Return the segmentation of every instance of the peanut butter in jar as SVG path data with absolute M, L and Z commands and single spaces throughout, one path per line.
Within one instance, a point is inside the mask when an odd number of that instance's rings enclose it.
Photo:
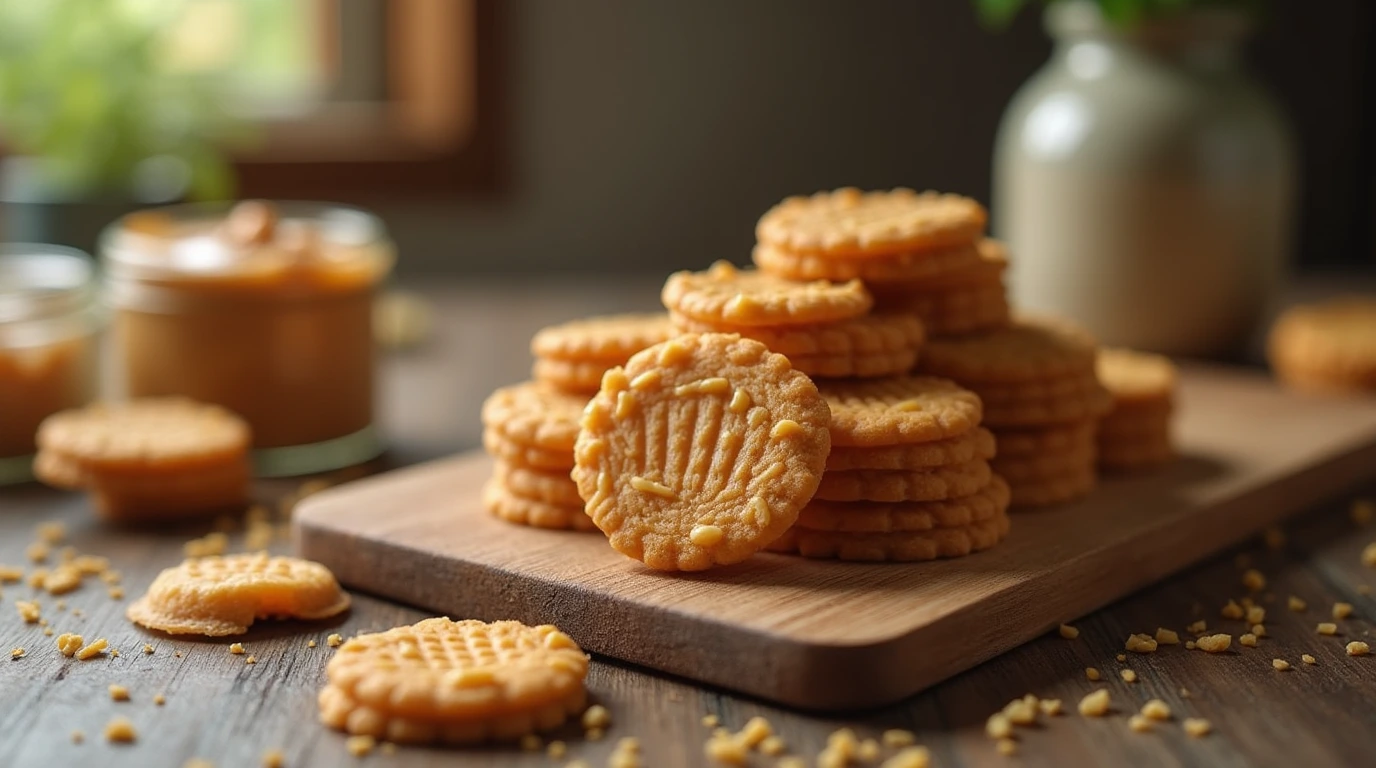
M 306 474 L 359 463 L 380 454 L 381 446 L 373 425 L 374 361 L 371 325 L 373 292 L 394 265 L 394 249 L 379 219 L 361 210 L 324 204 L 245 201 L 232 208 L 192 205 L 138 212 L 112 224 L 101 240 L 112 307 L 117 375 L 128 397 L 179 395 L 224 406 L 248 420 L 253 433 L 257 471 L 264 475 Z
M 37 427 L 44 418 L 61 410 L 84 405 L 94 397 L 96 388 L 99 315 L 95 300 L 94 273 L 90 258 L 79 251 L 50 245 L 13 244 L 0 246 L 0 485 L 30 480 Z

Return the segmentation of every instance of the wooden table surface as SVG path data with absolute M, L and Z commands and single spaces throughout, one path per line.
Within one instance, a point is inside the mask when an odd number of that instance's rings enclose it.
M 1068 617 L 1081 630 L 1078 640 L 1043 637 L 890 709 L 824 716 L 789 711 L 597 658 L 587 679 L 592 698 L 610 708 L 614 723 L 602 742 L 586 742 L 575 727 L 558 734 L 570 744 L 565 762 L 512 749 L 453 751 L 406 748 L 357 760 L 346 752 L 343 737 L 315 723 L 315 698 L 329 654 L 325 636 L 383 629 L 424 617 L 416 610 L 357 594 L 352 612 L 332 623 L 263 623 L 241 640 L 257 664 L 228 653 L 227 642 L 174 639 L 144 632 L 122 618 L 125 604 L 142 592 L 160 569 L 180 561 L 182 543 L 207 527 L 162 531 L 112 529 L 95 523 L 83 498 L 30 485 L 0 490 L 0 564 L 35 567 L 24 558 L 38 523 L 65 522 L 68 544 L 83 553 L 105 555 L 121 573 L 126 599 L 114 600 L 94 578 L 66 597 L 64 611 L 46 594 L 39 598 L 51 629 L 108 639 L 121 655 L 82 662 L 62 657 L 41 626 L 22 623 L 13 604 L 34 594 L 25 584 L 0 585 L 0 652 L 22 647 L 26 656 L 0 662 L 0 768 L 71 765 L 177 767 L 198 756 L 220 767 L 258 766 L 267 749 L 282 749 L 288 766 L 560 765 L 577 757 L 601 767 L 620 737 L 639 737 L 648 767 L 708 765 L 701 747 L 710 730 L 700 722 L 709 712 L 734 729 L 756 714 L 766 716 L 796 754 L 814 757 L 834 729 L 851 726 L 864 739 L 889 728 L 911 729 L 932 752 L 934 765 L 1286 765 L 1370 765 L 1376 750 L 1376 656 L 1349 658 L 1343 645 L 1356 638 L 1376 644 L 1376 570 L 1361 566 L 1361 548 L 1376 539 L 1376 525 L 1362 528 L 1348 518 L 1349 495 L 1287 524 L 1284 546 L 1276 551 L 1260 544 L 1229 553 L 1084 618 Z M 478 405 L 494 386 L 525 377 L 527 337 L 542 324 L 582 314 L 654 307 L 654 281 L 615 286 L 567 281 L 540 285 L 475 284 L 431 291 L 437 306 L 436 331 L 426 347 L 386 358 L 381 422 L 393 441 L 392 465 L 437 456 L 478 444 Z M 1019 730 L 1017 757 L 1001 757 L 983 731 L 987 716 L 1028 692 L 1064 701 L 1068 713 Z M 1231 652 L 1214 655 L 1175 646 L 1117 661 L 1129 633 L 1178 629 L 1200 618 L 1235 637 Z M 1265 573 L 1268 585 L 1255 597 L 1267 610 L 1266 635 L 1254 649 L 1238 645 L 1243 623 L 1220 618 L 1220 606 L 1248 594 L 1240 579 L 1246 566 Z M 1147 734 L 1132 733 L 1127 720 L 1149 697 L 1166 700 L 1176 717 Z M 1076 701 L 1098 687 L 1110 690 L 1114 712 L 1097 720 L 1074 715 Z M 115 716 L 129 717 L 139 732 L 134 745 L 108 745 L 100 731 Z M 1356 607 L 1334 638 L 1315 633 L 1338 600 Z M 1207 717 L 1215 731 L 1204 739 L 1185 736 L 1179 722 L 1185 717 Z M 113 702 L 106 691 L 111 682 L 128 687 L 132 701 Z M 274 483 L 260 488 L 265 497 L 291 491 L 295 483 Z M 1089 665 L 1102 670 L 1105 681 L 1094 685 L 1084 678 Z M 1303 613 L 1285 608 L 1290 594 L 1307 601 Z M 1273 670 L 1273 657 L 1291 661 L 1291 671 Z M 1118 674 L 1131 667 L 1139 681 L 1127 684 Z M 774 760 L 755 755 L 752 765 L 771 766 Z M 1366 496 L 1376 496 L 1375 467 Z M 1300 663 L 1307 652 L 1318 664 Z M 1035 526 L 1035 514 L 1018 521 Z

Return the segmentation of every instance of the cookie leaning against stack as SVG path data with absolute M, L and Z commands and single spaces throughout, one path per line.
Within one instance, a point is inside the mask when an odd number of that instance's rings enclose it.
M 636 352 L 668 339 L 674 333 L 667 316 L 663 313 L 605 315 L 575 320 L 541 329 L 531 340 L 531 353 L 535 359 L 531 378 L 572 394 L 591 395 L 599 389 L 602 375 L 608 369 L 623 364 Z
M 238 508 L 247 504 L 251 471 L 249 461 L 250 431 L 245 421 L 225 409 L 180 398 L 151 398 L 115 404 L 98 404 L 53 414 L 40 425 L 37 436 L 39 451 L 34 464 L 35 474 L 44 482 L 58 488 L 89 490 L 99 516 L 111 522 L 163 521 Z
M 862 280 L 873 294 L 880 312 L 917 313 L 932 337 L 997 328 L 1008 322 L 1008 305 L 1001 279 L 1007 261 L 1000 244 L 981 238 L 988 214 L 977 202 L 963 196 L 900 189 L 870 192 L 846 188 L 805 197 L 790 197 L 767 212 L 757 224 L 757 244 L 752 257 L 763 272 L 793 280 Z
M 1095 424 L 1111 406 L 1111 398 L 1096 376 L 1096 344 L 1090 336 L 1064 322 L 1019 320 L 1009 327 L 982 334 L 933 340 L 921 366 L 926 373 L 950 378 L 976 392 L 984 404 L 984 421 L 998 438 L 998 455 L 992 463 L 994 471 L 1008 481 L 1014 506 L 1039 506 L 1070 500 L 1087 494 L 1095 485 Z
M 802 511 L 796 524 L 769 549 L 811 557 L 875 561 L 911 561 L 962 556 L 995 546 L 1008 532 L 1008 486 L 990 471 L 989 459 L 994 456 L 995 442 L 991 434 L 980 426 L 981 406 L 978 396 L 947 380 L 929 377 L 895 377 L 870 381 L 826 382 L 819 387 L 832 413 L 831 436 L 833 446 L 815 498 Z
M 722 260 L 703 272 L 677 272 L 667 279 L 661 297 L 677 330 L 686 333 L 735 333 L 764 343 L 772 351 L 787 356 L 797 370 L 814 377 L 876 377 L 908 372 L 916 362 L 926 336 L 920 319 L 911 313 L 870 314 L 873 299 L 858 280 L 834 283 L 823 280 L 801 282 L 735 267 Z
M 483 503 L 491 513 L 509 522 L 543 528 L 589 530 L 595 528 L 584 512 L 577 488 L 568 474 L 574 465 L 574 446 L 587 397 L 562 392 L 544 383 L 524 382 L 496 390 L 485 402 L 482 409 L 485 449 L 496 459 L 494 474 L 483 490 Z
M 1102 468 L 1133 469 L 1155 466 L 1169 462 L 1175 456 L 1170 429 L 1175 397 L 1176 369 L 1169 359 L 1159 355 L 1123 349 L 1102 349 L 1099 354 L 1097 365 L 1098 377 L 1113 397 L 1112 410 L 1099 422 L 1097 440 L 1098 463 Z

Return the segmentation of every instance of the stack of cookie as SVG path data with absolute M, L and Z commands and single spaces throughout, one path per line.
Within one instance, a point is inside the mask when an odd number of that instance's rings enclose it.
M 794 552 L 809 557 L 875 561 L 911 561 L 962 556 L 994 546 L 1008 533 L 1009 487 L 991 471 L 989 460 L 994 456 L 995 438 L 981 426 L 981 402 L 973 393 L 944 378 L 903 376 L 863 381 L 820 382 L 819 389 L 831 409 L 831 449 L 818 490 L 790 530 L 768 547 L 773 551 Z
M 1098 463 L 1102 468 L 1127 470 L 1151 467 L 1170 462 L 1175 455 L 1170 429 L 1175 397 L 1176 369 L 1169 359 L 1158 355 L 1124 349 L 1102 349 L 1099 355 L 1097 365 L 1099 379 L 1112 395 L 1112 410 L 1099 422 L 1097 443 Z
M 1009 311 L 1002 278 L 1007 259 L 1001 244 L 982 238 L 987 215 L 980 203 L 961 196 L 900 189 L 864 193 L 851 187 L 805 197 L 789 198 L 772 208 L 759 220 L 754 260 L 763 272 L 792 280 L 862 280 L 874 296 L 879 312 L 915 313 L 923 321 L 931 337 L 976 332 L 1000 327 L 1008 323 Z
M 920 368 L 928 374 L 947 377 L 976 392 L 984 403 L 984 421 L 997 437 L 998 455 L 992 466 L 1010 485 L 1013 506 L 1028 507 L 1053 504 L 1085 496 L 1095 485 L 1095 425 L 1111 406 L 1111 398 L 1096 376 L 1096 343 L 1089 335 L 1064 322 L 1020 320 L 1005 328 L 981 334 L 932 340 Z
M 623 364 L 636 352 L 665 340 L 675 333 L 664 313 L 646 314 L 626 314 L 586 318 L 544 328 L 531 339 L 531 352 L 534 358 L 532 378 L 572 394 L 590 395 L 598 391 L 603 373 L 610 368 Z
M 677 330 L 686 333 L 735 333 L 764 343 L 771 351 L 787 356 L 795 369 L 817 378 L 891 376 L 912 370 L 926 337 L 922 321 L 912 312 L 871 313 L 874 300 L 858 279 L 835 283 L 824 280 L 801 282 L 752 270 L 740 270 L 722 260 L 703 272 L 681 271 L 668 277 L 661 297 Z
M 496 459 L 493 476 L 484 488 L 483 502 L 491 513 L 509 522 L 545 528 L 590 530 L 594 527 L 583 511 L 583 502 L 569 474 L 574 465 L 573 451 L 587 397 L 565 393 L 540 382 L 524 382 L 496 390 L 485 402 L 482 411 L 484 448 Z

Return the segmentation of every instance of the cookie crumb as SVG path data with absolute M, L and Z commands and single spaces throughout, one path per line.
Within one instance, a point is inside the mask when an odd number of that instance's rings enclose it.
M 1062 714 L 1062 701 L 1059 699 L 1041 699 L 1038 703 L 1038 707 L 1042 713 L 1048 716 L 1057 716 Z
M 100 655 L 108 646 L 108 641 L 104 638 L 98 638 L 87 645 L 79 649 L 74 655 L 78 660 L 85 661 Z
M 1361 556 L 1361 562 L 1368 567 L 1376 568 L 1376 540 L 1366 546 L 1363 550 Z
M 1200 649 L 1210 653 L 1220 653 L 1228 650 L 1231 644 L 1232 639 L 1231 635 L 1220 633 L 1199 638 L 1196 642 L 1196 646 Z
M 1368 525 L 1376 515 L 1376 502 L 1371 499 L 1362 498 L 1354 500 L 1351 504 L 1349 512 L 1350 518 L 1354 524 L 1361 526 Z
M 1120 676 L 1125 682 L 1132 683 L 1138 680 L 1137 674 L 1132 669 L 1124 669 L 1120 671 Z
M 585 740 L 590 741 L 599 741 L 604 737 L 605 733 L 603 729 L 599 728 L 591 728 L 585 730 L 584 735 Z
M 161 693 L 157 693 L 159 694 L 155 694 L 152 700 L 155 705 L 159 706 L 163 706 L 166 702 L 166 697 Z
M 1196 635 L 1205 633 L 1207 630 L 1207 625 L 1204 619 L 1200 619 L 1187 626 L 1187 631 Z
M 1294 612 L 1302 612 L 1306 610 L 1307 606 L 1306 602 L 1297 596 L 1292 595 L 1287 598 L 1287 605 L 1288 609 Z
M 1034 694 L 1028 694 L 1021 698 L 1012 700 L 1003 708 L 1002 713 L 1013 725 L 1029 726 L 1036 723 L 1039 699 Z
M 705 727 L 714 728 L 720 725 L 720 720 L 717 715 L 709 713 L 705 715 L 701 718 L 701 724 Z
M 845 768 L 856 756 L 859 744 L 854 731 L 848 728 L 842 728 L 831 733 L 828 737 L 826 746 L 817 756 L 817 768 Z
M 25 550 L 25 556 L 31 562 L 37 564 L 45 563 L 48 559 L 50 554 L 50 546 L 45 542 L 39 540 L 28 545 Z
M 1351 641 L 1345 647 L 1347 654 L 1354 657 L 1359 656 L 1366 656 L 1371 652 L 1368 643 L 1360 641 Z
M 116 684 L 109 684 L 108 690 L 111 700 L 119 702 L 130 701 L 129 691 L 125 686 Z
M 1265 607 L 1254 605 L 1247 608 L 1245 619 L 1247 623 L 1254 625 L 1264 622 L 1266 614 Z
M 73 730 L 70 737 L 73 744 L 80 744 L 84 742 L 84 733 L 79 730 Z
M 1011 737 L 1013 730 L 1011 721 L 1007 716 L 1001 713 L 995 713 L 987 718 L 985 731 L 988 736 L 993 739 L 999 739 Z
M 339 634 L 336 633 L 328 635 L 327 639 L 327 645 L 332 648 L 336 648 L 342 645 L 343 639 Z
M 108 742 L 117 743 L 133 743 L 137 738 L 137 734 L 134 726 L 129 719 L 121 717 L 115 717 L 104 727 L 104 737 Z
M 1097 681 L 1101 680 L 1101 674 L 1095 667 L 1087 667 L 1085 670 L 1085 675 L 1088 680 L 1093 681 Z
M 742 766 L 748 765 L 749 756 L 746 748 L 729 737 L 713 736 L 704 743 L 704 753 L 709 760 L 729 765 Z
M 1277 526 L 1272 526 L 1264 531 L 1263 537 L 1266 545 L 1270 550 L 1277 551 L 1283 549 L 1286 543 L 1286 536 L 1283 530 Z
M 1078 711 L 1082 716 L 1091 717 L 1102 717 L 1109 712 L 1111 704 L 1110 695 L 1107 689 L 1101 688 L 1083 697 L 1078 705 Z
M 246 657 L 245 664 L 250 665 L 256 664 L 257 660 L 255 656 L 250 655 Z
M 1185 648 L 1188 650 L 1194 650 L 1197 646 L 1195 640 L 1190 640 L 1185 643 Z
M 869 763 L 878 760 L 881 751 L 878 742 L 873 739 L 866 739 L 861 741 L 855 753 L 855 757 L 862 762 Z
M 536 752 L 540 751 L 545 747 L 542 738 L 538 735 L 533 733 L 522 736 L 519 741 L 519 746 L 523 751 L 532 752 Z
M 149 655 L 153 654 L 155 651 L 154 647 L 150 644 L 145 644 L 142 650 L 144 654 Z
M 758 748 L 761 753 L 770 756 L 777 756 L 783 754 L 787 749 L 787 744 L 779 735 L 770 735 L 761 741 Z M 873 743 L 871 739 L 865 743 Z M 876 746 L 876 758 L 877 756 L 877 744 Z
M 16 659 L 23 658 L 26 654 L 26 650 L 21 647 L 16 647 L 11 650 L 10 654 L 12 659 Z
M 765 718 L 757 716 L 751 718 L 734 737 L 748 748 L 753 748 L 766 738 L 773 734 L 772 726 Z
M 1258 592 L 1264 590 L 1266 583 L 1266 578 L 1261 572 L 1255 569 L 1250 569 L 1243 573 L 1242 583 L 1247 589 L 1253 592 Z
M 611 725 L 611 718 L 609 710 L 605 707 L 601 705 L 591 705 L 583 714 L 581 720 L 582 727 L 586 730 L 593 729 L 605 729 Z
M 1265 626 L 1259 623 L 1253 625 L 1251 628 L 1251 633 L 1259 638 L 1267 636 Z
M 1224 618 L 1236 620 L 1244 618 L 1244 608 L 1231 598 L 1223 607 L 1220 612 Z
M 18 614 L 23 621 L 30 624 L 38 622 L 41 618 L 41 607 L 37 601 L 24 601 L 20 600 L 15 603 Z
M 317 641 L 313 639 L 308 641 L 307 646 L 308 649 L 313 649 L 317 647 Z
M 1141 715 L 1152 720 L 1161 721 L 1166 721 L 1171 719 L 1172 713 L 1168 705 L 1163 700 L 1154 698 L 1147 701 L 1142 707 L 1140 711 Z
M 548 743 L 546 749 L 546 753 L 549 759 L 561 759 L 567 754 L 567 746 L 565 742 L 561 740 L 555 740 Z
M 1183 698 L 1190 698 L 1191 694 L 1189 690 L 1182 686 L 1179 690 L 1179 695 Z
M 366 735 L 358 735 L 349 737 L 346 741 L 346 748 L 349 753 L 356 757 L 362 757 L 366 756 L 372 752 L 376 745 L 376 741 L 374 737 Z
M 1187 718 L 1183 723 L 1183 730 L 1190 736 L 1196 738 L 1201 738 L 1212 732 L 1212 724 L 1207 719 L 1199 718 Z
M 390 755 L 396 754 L 397 750 L 397 745 L 394 743 L 385 741 L 380 743 L 379 749 L 383 754 Z
M 1125 654 L 1120 653 L 1116 655 L 1116 660 L 1120 662 L 1125 662 L 1127 658 Z
M 1286 671 L 1291 669 L 1291 666 L 1289 662 L 1283 659 L 1277 658 L 1272 660 L 1272 667 L 1278 671 Z
M 230 645 L 228 649 L 230 654 L 241 655 L 245 653 L 245 649 L 242 643 L 235 642 Z
M 1319 634 L 1330 636 L 1337 634 L 1337 625 L 1331 622 L 1322 622 L 1317 625 L 1316 630 Z
M 1302 654 L 1301 659 L 1303 663 L 1310 665 L 1316 665 L 1317 663 L 1315 657 L 1309 654 Z
M 1125 646 L 1127 651 L 1138 653 L 1151 653 L 1156 651 L 1158 646 L 1157 641 L 1150 636 L 1141 633 L 1131 635 L 1127 638 Z
M 1134 714 L 1129 719 L 1129 727 L 1133 732 L 1140 733 L 1147 733 L 1153 731 L 1153 724 L 1151 720 L 1144 716 L 1139 714 Z
M 896 748 L 911 746 L 916 743 L 916 736 L 912 731 L 903 729 L 887 729 L 881 735 L 881 741 L 885 747 Z
M 1257 638 L 1255 634 L 1249 633 L 1245 633 L 1239 637 L 1239 641 L 1240 645 L 1248 647 L 1257 647 Z
M 1179 637 L 1178 633 L 1172 630 L 1164 628 L 1158 628 L 1155 635 L 1155 639 L 1158 645 L 1170 645 L 1179 644 Z
M 996 747 L 998 753 L 1003 756 L 1013 756 L 1017 754 L 1017 743 L 1010 738 L 1006 738 L 998 740 Z
M 63 633 L 56 638 L 56 646 L 62 655 L 69 658 L 73 657 L 83 647 L 84 641 L 82 636 L 68 633 Z
M 266 751 L 263 755 L 261 761 L 262 768 L 284 768 L 286 763 L 285 756 L 282 750 L 274 748 Z
M 1067 639 L 1076 639 L 1079 635 L 1079 631 L 1076 627 L 1066 624 L 1060 624 L 1058 630 L 1060 637 Z
M 1333 605 L 1332 612 L 1332 617 L 1336 620 L 1343 620 L 1351 616 L 1354 612 L 1354 608 L 1352 604 L 1344 602 L 1337 602 Z
M 902 749 L 894 755 L 883 762 L 879 768 L 930 768 L 930 752 L 926 747 L 918 746 L 909 746 Z M 797 764 L 787 766 L 783 760 L 776 764 L 776 768 L 800 768 L 806 768 L 806 763 L 799 758 Z
M 107 592 L 108 596 L 113 600 L 122 600 L 125 596 L 122 588 L 117 586 L 108 589 Z

